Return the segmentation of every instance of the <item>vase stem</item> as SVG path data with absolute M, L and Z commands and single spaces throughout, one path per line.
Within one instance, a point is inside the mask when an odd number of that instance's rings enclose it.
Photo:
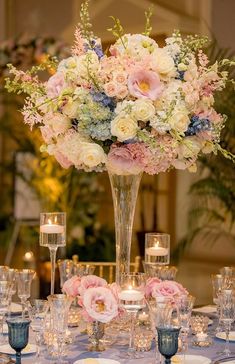
M 120 282 L 120 277 L 122 273 L 128 273 L 130 269 L 130 257 L 131 245 L 132 231 L 134 216 L 135 209 L 139 186 L 142 175 L 142 173 L 134 175 L 120 175 L 114 174 L 109 171 L 109 176 L 111 185 L 114 208 L 115 227 L 116 241 L 116 283 L 119 284 Z

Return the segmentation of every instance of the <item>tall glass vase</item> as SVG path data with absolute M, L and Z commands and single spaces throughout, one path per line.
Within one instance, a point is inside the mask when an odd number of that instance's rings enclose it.
M 116 239 L 116 283 L 120 284 L 120 277 L 122 273 L 128 273 L 130 266 L 130 253 L 131 247 L 132 231 L 134 216 L 135 209 L 139 186 L 141 181 L 142 173 L 137 174 L 133 175 L 119 175 L 115 174 L 108 170 L 111 185 L 114 208 L 115 229 Z

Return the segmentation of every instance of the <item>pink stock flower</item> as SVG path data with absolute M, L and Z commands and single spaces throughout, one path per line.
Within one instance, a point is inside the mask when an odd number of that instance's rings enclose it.
M 63 292 L 72 297 L 76 297 L 78 294 L 78 289 L 81 283 L 81 278 L 77 276 L 74 276 L 72 277 L 66 281 L 65 282 L 62 289 Z
M 49 78 L 49 79 L 46 84 L 46 90 L 48 97 L 53 98 L 58 97 L 61 92 L 66 86 L 65 80 L 64 76 L 62 72 L 58 72 Z
M 92 287 L 94 288 L 89 288 L 84 292 L 83 299 L 83 307 L 88 315 L 90 317 L 94 320 L 99 321 L 103 323 L 106 323 L 110 321 L 118 315 L 118 303 L 115 297 L 109 288 L 105 287 Z
M 155 100 L 159 98 L 163 90 L 163 86 L 157 73 L 156 73 L 152 71 L 148 71 L 141 69 L 132 72 L 129 76 L 128 81 L 128 85 L 129 91 L 131 95 L 137 98 L 147 98 L 153 100 Z
M 92 288 L 103 287 L 107 286 L 107 281 L 95 275 L 89 275 L 87 276 L 83 276 L 81 279 L 81 283 L 78 290 L 79 295 L 82 296 L 84 295 L 87 289 Z
M 152 296 L 155 297 L 168 297 L 175 298 L 178 296 L 184 295 L 188 295 L 188 293 L 186 289 L 179 283 L 178 282 L 165 280 L 155 284 L 153 287 L 152 292 Z
M 147 299 L 148 298 L 152 296 L 153 290 L 156 284 L 160 283 L 162 281 L 159 278 L 155 277 L 151 278 L 149 278 L 146 283 L 145 291 L 145 295 Z

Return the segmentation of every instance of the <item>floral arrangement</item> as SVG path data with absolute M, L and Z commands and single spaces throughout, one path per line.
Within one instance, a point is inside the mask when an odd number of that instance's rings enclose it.
M 119 20 L 113 17 L 114 25 L 110 30 L 118 40 L 109 48 L 108 53 L 104 53 L 100 40 L 93 34 L 89 17 L 87 0 L 81 7 L 81 22 L 75 33 L 75 41 L 71 56 L 59 62 L 55 59 L 48 59 L 39 66 L 25 72 L 18 70 L 10 64 L 9 69 L 14 79 L 6 79 L 6 87 L 10 91 L 28 94 L 23 110 L 24 121 L 32 127 L 39 126 L 44 140 L 41 150 L 53 155 L 64 168 L 74 166 L 78 169 L 101 171 L 107 168 L 117 174 L 136 174 L 143 171 L 152 174 L 166 171 L 171 168 L 196 170 L 196 160 L 200 154 L 221 151 L 226 157 L 234 160 L 234 156 L 222 148 L 219 144 L 221 131 L 226 121 L 226 116 L 217 113 L 213 106 L 216 92 L 222 91 L 229 81 L 228 66 L 235 63 L 225 59 L 212 65 L 203 50 L 208 42 L 207 37 L 189 36 L 183 39 L 179 32 L 175 31 L 172 36 L 166 39 L 166 45 L 161 48 L 150 36 L 151 28 L 150 23 L 151 11 L 146 11 L 146 26 L 143 34 L 125 34 Z M 47 69 L 54 73 L 46 82 L 40 81 L 37 72 Z
M 83 317 L 88 321 L 98 321 L 103 323 L 107 323 L 119 315 L 118 300 L 118 289 L 115 283 L 108 285 L 107 281 L 94 275 L 88 275 L 81 278 L 77 276 L 74 276 L 65 282 L 63 286 L 63 292 L 72 297 L 77 297 L 79 303 L 83 309 Z
M 145 295 L 146 299 L 149 299 L 159 297 L 168 297 L 174 300 L 181 296 L 183 296 L 188 295 L 188 291 L 179 283 L 174 281 L 170 281 L 168 280 L 162 281 L 158 278 L 156 277 L 152 277 L 154 278 L 149 278 L 146 283 L 145 291 Z

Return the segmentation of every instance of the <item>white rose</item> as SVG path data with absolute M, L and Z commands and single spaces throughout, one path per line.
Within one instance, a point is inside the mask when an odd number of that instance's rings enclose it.
M 190 137 L 186 137 L 186 138 L 182 140 L 181 145 L 180 143 L 178 154 L 180 159 L 186 158 L 187 159 L 193 158 L 193 157 L 197 156 L 201 149 L 202 145 L 202 144 L 198 138 L 194 136 Z
M 157 49 L 156 49 L 152 55 L 151 66 L 152 70 L 158 72 L 160 75 L 172 77 L 175 75 L 176 69 L 175 71 L 175 66 L 173 58 L 169 55 L 165 49 L 159 48 Z
M 132 110 L 133 115 L 137 120 L 146 121 L 147 121 L 154 117 L 155 113 L 155 108 L 153 104 L 150 100 L 138 99 L 134 104 Z
M 45 116 L 43 120 L 45 125 L 47 125 L 51 127 L 55 133 L 57 135 L 65 133 L 71 126 L 71 122 L 70 118 L 59 113 L 52 113 L 54 114 L 49 114 Z
M 97 166 L 101 163 L 105 163 L 106 161 L 106 156 L 101 146 L 95 143 L 81 143 L 80 148 L 80 162 L 82 163 L 86 166 L 92 168 Z
M 174 129 L 179 132 L 185 132 L 187 129 L 190 122 L 189 116 L 188 115 L 188 111 L 186 108 L 182 107 L 180 108 L 176 108 L 168 119 L 166 123 L 170 124 L 172 129 Z
M 135 137 L 138 129 L 138 125 L 136 121 L 129 116 L 121 115 L 120 115 L 111 121 L 111 134 L 117 137 L 120 142 L 122 142 Z
M 64 106 L 62 110 L 63 114 L 67 116 L 72 119 L 77 117 L 78 111 L 78 110 L 81 105 L 82 104 L 78 101 L 73 101 L 71 100 Z

